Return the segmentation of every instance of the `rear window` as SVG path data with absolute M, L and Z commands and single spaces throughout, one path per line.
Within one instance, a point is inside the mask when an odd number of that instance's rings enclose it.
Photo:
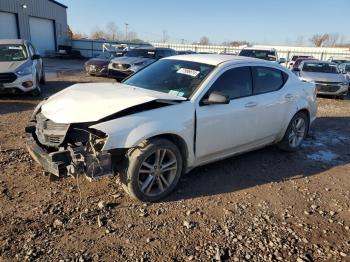
M 252 67 L 253 80 L 254 84 L 254 94 L 262 94 L 264 93 L 276 91 L 280 89 L 288 79 L 288 74 L 285 73 L 277 69 L 272 68 L 268 67 Z

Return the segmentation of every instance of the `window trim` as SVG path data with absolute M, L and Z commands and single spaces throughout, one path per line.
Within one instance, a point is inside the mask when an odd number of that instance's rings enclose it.
M 282 89 L 285 85 L 289 78 L 289 75 L 281 70 L 276 68 L 265 66 L 255 65 L 257 66 L 249 66 L 251 67 L 251 71 L 253 84 L 253 95 L 255 96 L 269 93 L 276 92 Z M 283 82 L 281 86 L 277 89 L 270 91 L 263 92 L 259 93 L 256 93 L 255 90 L 256 84 L 254 80 L 253 68 L 258 68 L 256 67 L 264 68 L 273 69 L 271 70 L 276 70 L 280 71 L 280 74 Z
M 254 89 L 252 73 L 252 69 L 250 65 L 241 65 L 243 66 L 231 67 L 229 68 L 220 74 L 213 82 L 208 89 L 200 99 L 199 102 L 199 106 L 208 106 L 203 104 L 203 101 L 208 93 L 209 93 L 213 86 L 219 79 L 221 76 L 230 70 L 232 70 L 240 68 L 246 67 L 249 69 L 251 80 L 251 85 L 252 89 L 251 90 L 251 94 L 244 96 L 237 97 L 233 98 L 230 97 L 230 101 L 234 100 L 248 97 L 253 96 L 254 96 Z

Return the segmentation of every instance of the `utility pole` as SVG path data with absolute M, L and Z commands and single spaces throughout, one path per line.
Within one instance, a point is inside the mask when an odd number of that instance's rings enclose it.
M 125 23 L 125 39 L 127 42 L 128 38 L 128 28 L 129 24 L 127 23 Z

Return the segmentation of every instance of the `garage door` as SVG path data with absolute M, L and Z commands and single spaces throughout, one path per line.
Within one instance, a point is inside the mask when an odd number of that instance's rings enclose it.
M 17 26 L 17 22 L 16 15 L 12 13 L 2 12 L 0 12 L 0 39 L 17 39 L 18 37 Z
M 55 51 L 54 25 L 52 20 L 45 19 L 33 17 L 29 18 L 30 31 L 31 41 L 35 47 L 40 53 L 42 55 L 44 55 Z

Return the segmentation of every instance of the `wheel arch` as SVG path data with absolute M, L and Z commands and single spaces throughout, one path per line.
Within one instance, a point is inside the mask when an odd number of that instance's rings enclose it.
M 166 139 L 170 141 L 176 145 L 179 149 L 182 157 L 183 169 L 181 170 L 185 171 L 187 167 L 188 156 L 189 154 L 189 150 L 185 141 L 182 137 L 176 134 L 172 133 L 163 133 L 165 134 L 160 134 L 152 136 L 146 139 L 146 140 L 150 140 L 160 138 Z

